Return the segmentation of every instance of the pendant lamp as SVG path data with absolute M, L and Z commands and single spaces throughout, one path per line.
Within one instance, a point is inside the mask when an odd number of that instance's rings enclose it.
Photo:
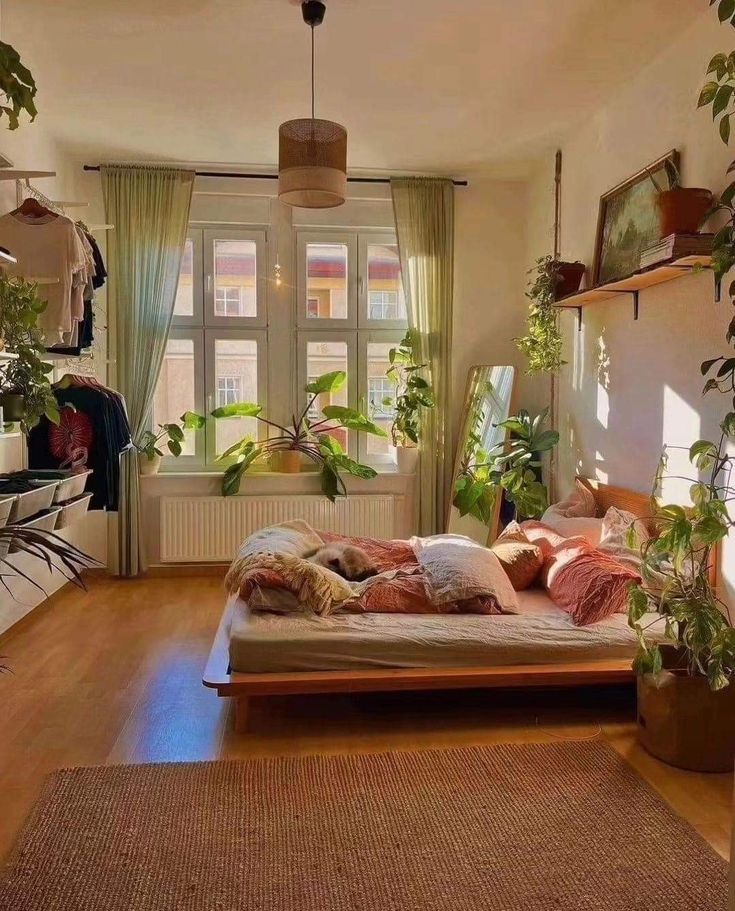
M 292 206 L 308 208 L 326 208 L 339 206 L 345 202 L 347 186 L 346 167 L 347 143 L 347 132 L 341 124 L 315 117 L 314 62 L 314 29 L 322 23 L 326 9 L 325 4 L 319 0 L 305 0 L 301 4 L 303 18 L 311 30 L 311 117 L 285 121 L 279 128 L 279 178 L 278 195 L 283 202 Z

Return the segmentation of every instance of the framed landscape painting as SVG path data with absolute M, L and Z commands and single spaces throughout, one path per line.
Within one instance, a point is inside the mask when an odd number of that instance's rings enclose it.
M 593 268 L 593 285 L 598 285 L 624 278 L 640 268 L 640 253 L 660 238 L 658 213 L 656 205 L 657 190 L 650 178 L 651 174 L 661 188 L 667 188 L 669 184 L 666 168 L 667 161 L 679 169 L 679 155 L 675 149 L 667 154 L 603 195 L 600 200 L 594 263 Z

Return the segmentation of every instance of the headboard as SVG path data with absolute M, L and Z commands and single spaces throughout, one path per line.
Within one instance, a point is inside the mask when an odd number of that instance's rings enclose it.
M 611 506 L 631 513 L 636 516 L 646 520 L 645 524 L 651 536 L 656 534 L 655 522 L 652 518 L 651 500 L 649 495 L 636 492 L 602 483 L 593 479 L 578 476 L 577 480 L 591 490 L 595 499 L 598 517 L 602 517 Z M 710 583 L 714 588 L 717 584 L 718 568 L 720 557 L 720 548 L 718 544 L 712 548 L 709 572 Z

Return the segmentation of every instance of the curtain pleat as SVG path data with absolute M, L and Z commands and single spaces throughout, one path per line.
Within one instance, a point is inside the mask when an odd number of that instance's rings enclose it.
M 108 292 L 116 318 L 117 384 L 126 401 L 133 440 L 138 440 L 146 428 L 161 367 L 173 314 L 181 261 L 185 244 L 194 179 L 194 171 L 152 167 L 103 166 L 101 173 L 107 221 L 115 225 L 115 230 L 109 233 L 107 254 L 109 279 Z M 121 576 L 135 577 L 146 568 L 141 521 L 137 451 L 131 450 L 121 456 L 120 499 L 118 521 L 118 571 Z
M 419 534 L 426 535 L 444 531 L 447 516 L 453 459 L 450 450 L 449 430 L 447 418 L 450 404 L 454 250 L 454 188 L 450 179 L 412 178 L 392 178 L 391 187 L 400 258 L 410 326 L 417 340 L 419 361 L 427 364 L 436 398 L 436 408 L 423 411 L 418 484 L 419 504 L 418 508 Z

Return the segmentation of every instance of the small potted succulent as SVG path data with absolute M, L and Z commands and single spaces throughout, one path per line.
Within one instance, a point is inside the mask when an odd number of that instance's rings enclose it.
M 406 334 L 398 347 L 390 349 L 389 356 L 390 366 L 385 375 L 396 385 L 395 397 L 385 397 L 382 404 L 394 408 L 395 413 L 391 430 L 392 443 L 396 447 L 398 471 L 402 473 L 411 474 L 415 472 L 418 461 L 421 410 L 435 408 L 435 399 L 429 382 L 418 373 L 427 365 L 415 363 L 414 354 L 414 340 L 411 330 L 407 330 Z
M 144 476 L 158 474 L 164 453 L 161 448 L 164 440 L 170 454 L 178 458 L 182 452 L 182 446 L 185 436 L 184 430 L 196 430 L 202 428 L 206 422 L 204 417 L 192 411 L 187 411 L 181 417 L 179 423 L 171 423 L 159 424 L 156 430 L 146 430 L 136 444 L 139 455 L 139 473 Z
M 314 421 L 310 416 L 319 395 L 336 393 L 344 386 L 348 376 L 342 370 L 321 375 L 305 387 L 307 395 L 306 404 L 299 415 L 293 417 L 292 425 L 284 426 L 264 417 L 262 405 L 254 403 L 235 403 L 220 407 L 211 412 L 215 419 L 240 418 L 253 418 L 267 426 L 272 435 L 264 440 L 258 441 L 247 435 L 226 450 L 219 459 L 232 462 L 223 473 L 222 496 L 237 495 L 243 477 L 252 464 L 261 457 L 268 457 L 275 469 L 289 473 L 301 471 L 302 456 L 314 463 L 320 471 L 322 492 L 331 501 L 348 494 L 341 473 L 345 472 L 360 478 L 369 479 L 377 476 L 375 470 L 350 458 L 334 434 L 344 435 L 345 431 L 358 431 L 384 437 L 388 435 L 357 410 L 338 405 L 328 405 L 322 408 L 322 416 Z
M 657 192 L 656 205 L 658 211 L 660 236 L 666 237 L 672 234 L 693 234 L 698 232 L 712 205 L 713 195 L 709 189 L 701 188 L 682 187 L 678 169 L 672 160 L 667 159 L 664 166 L 668 182 L 668 188 L 663 188 L 649 170 L 649 177 Z

